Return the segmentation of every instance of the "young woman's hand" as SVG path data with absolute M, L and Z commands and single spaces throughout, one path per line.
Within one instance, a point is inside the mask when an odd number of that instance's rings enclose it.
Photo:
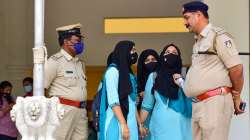
M 127 124 L 121 124 L 121 127 L 123 140 L 129 140 L 130 136 L 130 132 L 128 127 Z
M 182 83 L 180 83 L 179 78 L 182 78 L 181 74 L 176 73 L 174 74 L 173 75 L 173 79 L 176 85 L 178 85 L 180 88 Z
M 139 126 L 140 137 L 142 138 L 146 136 L 147 136 L 148 132 L 148 130 L 149 129 L 145 128 L 142 124 L 140 125 Z

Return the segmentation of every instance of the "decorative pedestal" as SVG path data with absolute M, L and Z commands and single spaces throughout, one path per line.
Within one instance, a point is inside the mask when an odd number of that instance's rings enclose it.
M 16 124 L 17 128 L 22 136 L 22 140 L 56 140 L 53 138 L 53 134 L 57 126 L 59 126 L 60 121 L 59 120 L 63 118 L 64 112 L 64 110 L 59 101 L 58 97 L 46 98 L 43 96 L 34 96 L 32 97 L 28 97 L 24 98 L 22 97 L 18 97 L 16 103 L 11 111 L 11 118 Z

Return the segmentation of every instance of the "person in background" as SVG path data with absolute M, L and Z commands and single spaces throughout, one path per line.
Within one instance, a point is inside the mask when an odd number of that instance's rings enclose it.
M 142 109 L 140 115 L 142 123 L 144 123 L 150 111 L 152 113 L 149 125 L 149 129 L 151 136 L 151 140 L 192 140 L 191 125 L 191 113 L 192 115 L 191 99 L 187 98 L 184 94 L 182 89 L 176 84 L 174 78 L 173 79 L 174 74 L 180 74 L 182 66 L 181 53 L 178 47 L 173 44 L 168 44 L 163 50 L 160 55 L 160 65 L 155 79 L 154 73 L 151 73 L 148 78 L 145 89 L 144 97 L 142 105 Z
M 159 60 L 159 56 L 157 52 L 155 50 L 151 49 L 147 49 L 143 51 L 142 52 L 139 57 L 137 65 L 137 91 L 138 95 L 137 102 L 138 100 L 137 107 L 139 113 L 140 111 L 142 102 L 144 94 L 145 87 L 149 74 L 156 71 L 158 66 Z M 147 119 L 144 124 L 146 129 L 147 128 L 149 127 L 150 116 L 150 112 L 147 118 Z M 143 134 L 142 133 L 143 138 L 143 140 L 150 140 L 150 135 L 149 132 L 145 138 L 145 136 L 143 136 L 147 134 Z M 142 130 L 139 132 L 143 133 L 143 130 Z
M 10 111 L 15 103 L 15 102 L 12 96 L 11 97 L 12 88 L 12 84 L 8 81 L 4 81 L 0 83 L 0 140 L 17 140 L 18 131 L 16 127 L 14 122 L 12 122 L 10 115 Z
M 23 82 L 23 88 L 25 93 L 26 94 L 22 97 L 33 96 L 33 78 L 29 77 L 26 77 L 24 78 L 22 84 Z

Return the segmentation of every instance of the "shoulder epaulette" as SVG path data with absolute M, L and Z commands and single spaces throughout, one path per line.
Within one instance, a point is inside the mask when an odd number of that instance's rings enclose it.
M 221 35 L 226 33 L 227 32 L 223 29 L 219 27 L 212 27 L 212 29 L 217 35 Z
M 212 27 L 212 29 L 216 34 L 216 36 L 225 35 L 231 38 L 233 38 L 233 36 L 225 30 L 219 27 Z
M 83 63 L 85 63 L 84 59 L 83 58 L 79 58 L 79 61 Z
M 63 54 L 59 52 L 55 54 L 50 57 L 50 59 L 57 60 L 62 57 L 63 57 Z

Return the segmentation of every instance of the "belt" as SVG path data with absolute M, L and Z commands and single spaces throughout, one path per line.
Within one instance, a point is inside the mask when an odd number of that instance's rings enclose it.
M 228 87 L 221 87 L 214 89 L 201 94 L 202 95 L 199 95 L 195 97 L 192 98 L 193 103 L 194 102 L 197 102 L 202 101 L 206 99 L 217 95 L 221 95 L 231 93 L 231 91 L 232 89 Z
M 79 108 L 86 108 L 87 104 L 86 101 L 76 101 L 63 98 L 59 97 L 59 100 L 61 104 L 63 104 L 76 107 Z

